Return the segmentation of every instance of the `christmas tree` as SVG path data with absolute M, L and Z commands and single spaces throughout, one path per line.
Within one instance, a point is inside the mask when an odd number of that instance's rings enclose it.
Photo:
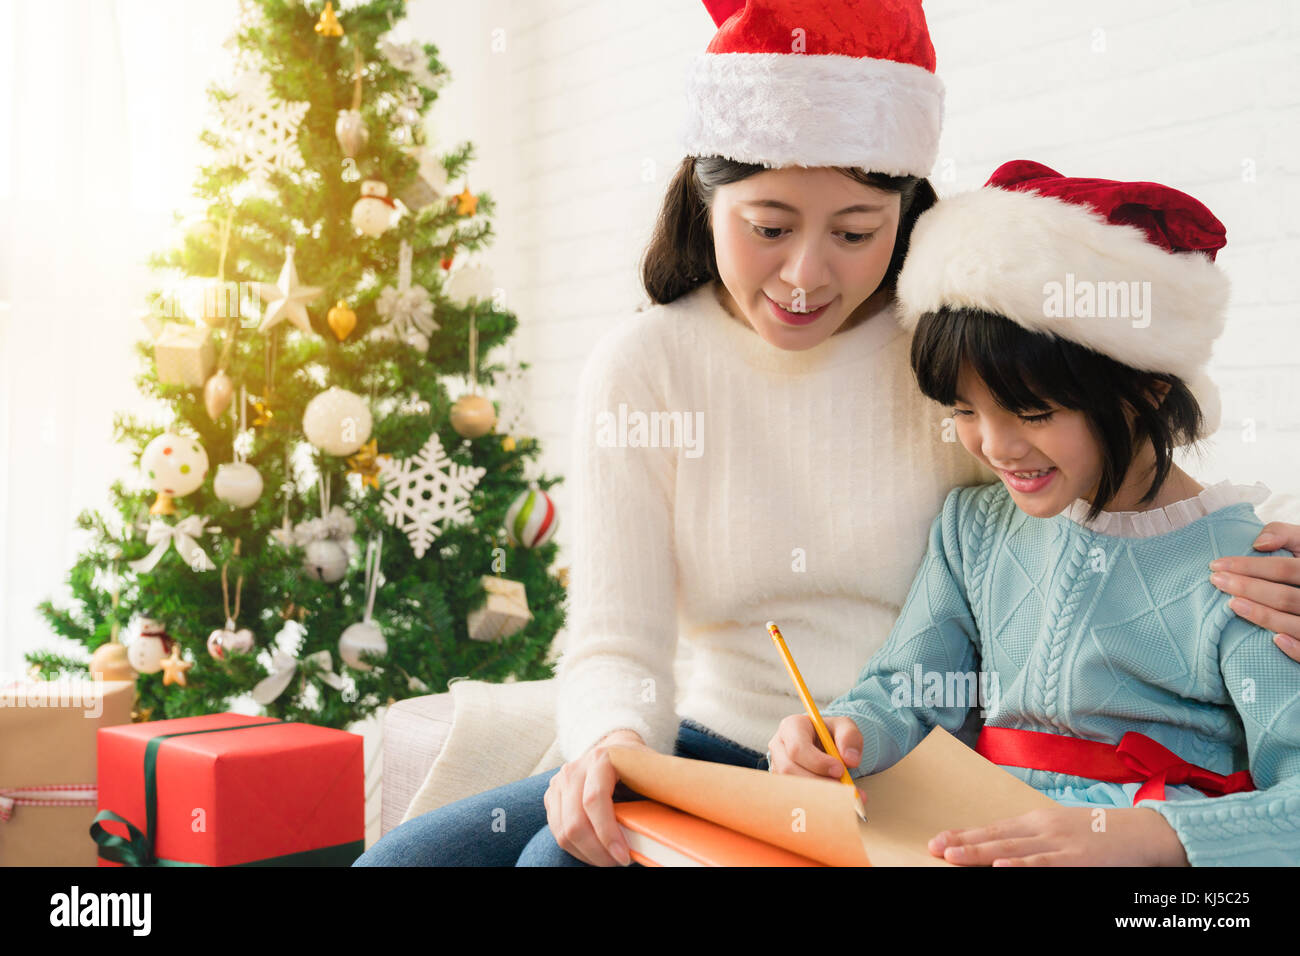
M 563 621 L 563 571 L 553 573 L 555 512 L 546 490 L 559 479 L 525 477 L 540 445 L 520 433 L 519 363 L 477 362 L 511 337 L 518 323 L 482 266 L 466 260 L 491 240 L 492 197 L 446 185 L 461 180 L 474 152 L 467 142 L 439 156 L 425 140 L 421 121 L 448 77 L 434 45 L 397 42 L 390 33 L 405 15 L 403 0 L 374 0 L 339 13 L 331 4 L 246 0 L 231 41 L 239 77 L 230 89 L 209 90 L 222 122 L 202 135 L 215 156 L 195 182 L 208 216 L 178 247 L 150 260 L 159 273 L 187 278 L 181 295 L 173 284 L 153 294 L 138 386 L 170 409 L 170 421 L 148 423 L 118 414 L 114 434 L 139 456 L 140 482 L 111 486 L 116 514 L 84 511 L 76 523 L 91 538 L 69 575 L 73 606 L 39 605 L 55 632 L 85 644 L 92 662 L 52 653 L 27 654 L 34 673 L 135 677 L 141 719 L 211 714 L 247 692 L 274 717 L 344 728 L 397 698 L 442 690 L 457 675 L 492 681 L 549 677 L 548 650 Z M 497 390 L 501 408 L 482 392 Z M 129 626 L 129 647 L 116 639 Z

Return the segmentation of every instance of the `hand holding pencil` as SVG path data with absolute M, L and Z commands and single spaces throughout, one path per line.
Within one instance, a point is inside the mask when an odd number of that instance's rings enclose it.
M 805 708 L 805 713 L 786 717 L 769 743 L 772 758 L 771 771 L 818 777 L 828 776 L 855 787 L 847 768 L 857 766 L 860 759 L 862 740 L 861 733 L 852 719 L 847 717 L 834 717 L 823 719 L 804 682 L 779 630 L 774 622 L 768 622 L 767 627 Z

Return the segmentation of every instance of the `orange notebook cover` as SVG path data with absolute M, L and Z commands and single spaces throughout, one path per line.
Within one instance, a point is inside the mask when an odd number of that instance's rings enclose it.
M 978 754 L 938 726 L 904 758 L 887 770 L 855 780 L 866 807 L 866 822 L 858 816 L 852 790 L 838 781 L 795 776 L 664 755 L 653 751 L 616 747 L 608 751 L 623 783 L 649 800 L 615 804 L 615 812 L 630 844 L 639 843 L 637 862 L 664 865 L 778 866 L 820 864 L 835 866 L 951 866 L 928 852 L 928 839 L 945 829 L 980 826 L 1042 808 L 1058 807 L 1057 803 Z
M 615 803 L 615 815 L 620 825 L 632 859 L 645 866 L 739 866 L 788 867 L 825 866 L 816 861 L 654 801 L 652 800 Z

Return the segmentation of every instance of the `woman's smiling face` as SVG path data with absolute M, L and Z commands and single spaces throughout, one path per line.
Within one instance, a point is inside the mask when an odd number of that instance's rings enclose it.
M 893 253 L 899 220 L 900 196 L 859 182 L 830 167 L 769 169 L 717 189 L 710 212 L 718 271 L 733 307 L 766 342 L 793 352 L 810 348 L 828 339 L 856 314 L 866 315 L 868 298 L 877 291 L 886 273 Z

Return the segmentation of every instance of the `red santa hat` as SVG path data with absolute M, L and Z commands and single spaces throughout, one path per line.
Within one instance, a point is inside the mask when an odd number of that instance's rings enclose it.
M 1065 338 L 1137 369 L 1176 375 L 1190 386 L 1206 419 L 1202 436 L 1218 429 L 1219 397 L 1206 372 L 1213 344 L 1223 330 L 1230 282 L 1213 260 L 1226 241 L 1224 226 L 1206 206 L 1187 194 L 1157 183 L 1066 177 L 1042 164 L 1021 160 L 999 166 L 982 189 L 942 200 L 916 220 L 896 289 L 901 323 L 910 332 L 922 315 L 944 309 L 968 308 L 999 314 L 1029 330 Z
M 694 60 L 687 80 L 688 108 L 683 134 L 686 156 L 719 156 L 764 166 L 849 166 L 892 175 L 928 176 L 936 160 L 943 111 L 944 87 L 935 74 L 935 58 L 920 0 L 703 0 L 718 29 L 706 52 Z

